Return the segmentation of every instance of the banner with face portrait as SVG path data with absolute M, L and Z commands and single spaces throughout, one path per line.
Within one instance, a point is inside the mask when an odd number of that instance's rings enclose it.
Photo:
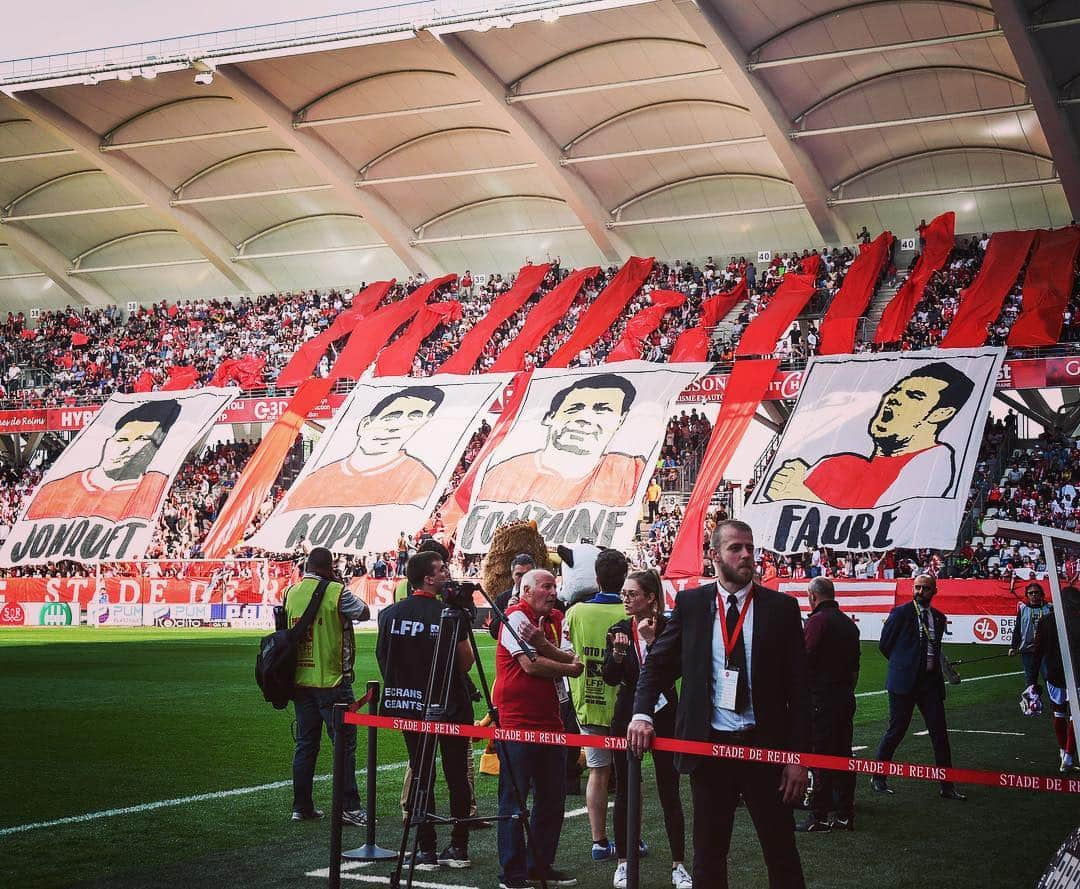
M 798 399 L 776 450 L 741 517 L 753 526 L 760 546 L 786 554 L 822 546 L 850 551 L 883 551 L 898 547 L 950 549 L 955 546 L 1004 349 L 978 348 L 896 353 L 814 357 L 807 367 Z
M 11 567 L 65 560 L 92 563 L 137 559 L 146 554 L 167 492 L 188 453 L 200 443 L 240 390 L 235 388 L 206 388 L 192 391 L 123 394 L 113 395 L 61 454 L 44 477 L 0 551 L 0 566 Z
M 682 390 L 710 368 L 705 363 L 655 364 L 643 361 L 629 361 L 598 367 L 535 370 L 519 412 L 507 434 L 479 468 L 468 512 L 458 526 L 458 545 L 467 553 L 487 553 L 497 527 L 518 519 L 534 520 L 549 547 L 589 542 L 602 546 L 626 549 L 630 544 L 674 404 Z
M 510 380 L 511 374 L 488 374 L 476 376 L 441 375 L 423 379 L 404 377 L 369 378 L 358 383 L 319 441 L 300 475 L 250 543 L 272 552 L 292 552 L 297 546 L 323 546 L 335 553 L 358 554 L 394 550 L 400 534 L 415 534 L 427 520 L 448 484 L 456 464 L 488 408 Z

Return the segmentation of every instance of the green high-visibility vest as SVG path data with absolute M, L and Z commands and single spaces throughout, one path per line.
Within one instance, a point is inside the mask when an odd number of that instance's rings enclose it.
M 339 603 L 343 589 L 341 583 L 329 582 L 313 624 L 297 648 L 296 686 L 312 688 L 332 688 L 352 679 L 354 646 L 351 621 L 344 621 L 339 612 Z M 289 627 L 295 626 L 300 620 L 319 582 L 316 578 L 306 577 L 286 591 L 285 606 Z
M 581 603 L 570 609 L 566 616 L 564 629 L 575 651 L 585 667 L 581 676 L 569 679 L 571 693 L 579 725 L 609 726 L 613 718 L 617 688 L 606 684 L 601 676 L 608 630 L 627 616 L 621 603 Z

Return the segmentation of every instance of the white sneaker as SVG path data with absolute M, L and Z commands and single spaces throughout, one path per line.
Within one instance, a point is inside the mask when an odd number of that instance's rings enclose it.
M 692 879 L 689 873 L 681 863 L 672 869 L 671 881 L 674 889 L 692 889 L 693 885 Z
M 614 889 L 626 889 L 627 883 L 627 862 L 621 862 L 618 865 L 614 874 L 613 883 Z

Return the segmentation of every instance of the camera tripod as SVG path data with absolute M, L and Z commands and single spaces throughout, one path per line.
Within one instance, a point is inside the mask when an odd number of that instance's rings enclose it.
M 411 889 L 419 850 L 419 827 L 425 824 L 455 825 L 495 821 L 517 820 L 522 824 L 529 848 L 535 847 L 524 797 L 511 769 L 506 770 L 506 779 L 510 781 L 517 804 L 517 812 L 492 818 L 479 817 L 458 818 L 439 816 L 432 811 L 435 774 L 435 761 L 439 735 L 422 732 L 414 762 L 398 859 L 390 878 L 390 886 L 399 889 L 410 836 L 415 828 L 405 885 Z M 451 685 L 455 675 L 455 654 L 458 643 L 467 638 L 471 646 L 483 696 L 493 726 L 500 727 L 498 711 L 493 702 L 473 630 L 469 613 L 458 605 L 448 604 L 441 613 L 436 649 L 429 673 L 425 701 L 424 721 L 446 721 Z M 537 657 L 535 651 L 523 641 L 506 621 L 506 616 L 484 591 L 480 590 L 496 617 L 500 620 L 532 661 Z M 542 874 L 540 880 L 542 889 L 549 889 L 546 880 Z M 496 739 L 496 751 L 501 753 L 503 741 Z M 500 755 L 500 762 L 506 762 L 506 757 Z

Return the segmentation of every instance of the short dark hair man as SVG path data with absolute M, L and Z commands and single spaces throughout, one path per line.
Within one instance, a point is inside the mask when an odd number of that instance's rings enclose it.
M 495 598 L 495 604 L 503 614 L 511 605 L 516 603 L 520 590 L 521 579 L 527 572 L 536 568 L 533 556 L 528 553 L 517 553 L 510 563 L 510 568 L 513 585 L 508 589 L 499 593 Z M 493 638 L 498 640 L 501 626 L 501 621 L 493 614 L 489 626 L 489 631 Z
M 352 622 L 370 618 L 368 606 L 345 588 L 334 572 L 332 553 L 323 547 L 314 547 L 308 555 L 303 578 L 286 591 L 283 601 L 289 627 L 298 623 L 319 585 L 325 581 L 326 586 L 316 619 L 299 649 L 295 684 L 294 708 L 296 719 L 296 739 L 293 766 L 293 821 L 321 818 L 323 813 L 314 806 L 312 795 L 314 773 L 320 747 L 321 732 L 324 724 L 332 743 L 338 743 L 333 717 L 334 704 L 354 702 L 352 686 L 355 651 Z M 360 826 L 366 824 L 366 816 L 361 806 L 355 775 L 356 727 L 347 724 L 341 728 L 341 738 L 346 750 L 346 763 L 344 796 L 344 823 Z
M 115 423 L 113 433 L 104 443 L 98 465 L 75 472 L 42 487 L 28 509 L 26 520 L 92 515 L 113 521 L 153 517 L 168 484 L 168 474 L 147 470 L 181 411 L 180 403 L 173 399 L 146 401 L 123 414 Z
M 893 609 L 883 626 L 878 647 L 888 661 L 886 684 L 889 701 L 889 724 L 880 742 L 875 758 L 880 761 L 890 761 L 906 733 L 916 705 L 922 714 L 930 737 L 937 766 L 951 767 L 952 763 L 944 705 L 945 690 L 942 663 L 942 643 L 947 621 L 945 614 L 930 606 L 937 591 L 936 580 L 931 574 L 919 574 L 913 581 L 914 594 L 912 602 Z M 967 798 L 949 782 L 944 780 L 941 784 L 941 798 L 962 801 Z M 871 780 L 872 789 L 879 793 L 892 793 L 884 777 L 874 775 Z
M 286 496 L 286 510 L 397 504 L 422 505 L 430 495 L 437 481 L 435 473 L 405 449 L 408 442 L 423 429 L 441 405 L 444 397 L 442 390 L 433 386 L 410 386 L 381 398 L 358 424 L 356 446 L 349 456 L 317 469 Z
M 540 502 L 554 509 L 565 509 L 588 501 L 610 506 L 624 506 L 632 500 L 645 466 L 644 457 L 606 451 L 612 439 L 625 420 L 636 397 L 636 388 L 625 377 L 612 373 L 602 373 L 580 379 L 556 393 L 541 421 L 548 431 L 543 449 L 518 455 L 489 468 L 484 475 L 478 495 L 480 500 L 510 503 Z
M 1043 587 L 1037 582 L 1031 581 L 1025 587 L 1025 601 L 1018 604 L 1016 617 L 1009 645 L 1008 653 L 1011 657 L 1020 654 L 1024 671 L 1026 688 L 1038 683 L 1039 673 L 1035 668 L 1035 640 L 1040 622 L 1052 614 L 1051 606 L 1045 602 Z M 1045 681 L 1045 663 L 1043 663 L 1042 675 Z
M 384 682 L 381 715 L 422 719 L 426 715 L 429 672 L 435 659 L 444 606 L 438 595 L 449 576 L 442 554 L 433 550 L 415 553 L 407 562 L 406 573 L 413 594 L 379 612 L 376 656 Z M 454 818 L 468 818 L 471 799 L 467 775 L 468 742 L 466 738 L 443 735 L 438 738 L 444 774 L 447 781 L 451 813 Z M 416 867 L 422 870 L 433 869 L 441 864 L 459 868 L 471 865 L 468 852 L 469 828 L 467 824 L 455 823 L 452 829 L 451 844 L 440 853 L 436 854 L 436 831 L 430 821 L 418 827 L 419 856 Z M 458 724 L 472 724 L 473 710 L 466 688 L 465 677 L 473 662 L 472 645 L 462 631 L 453 656 L 445 721 Z M 418 772 L 421 735 L 414 732 L 403 732 L 414 777 Z
M 556 607 L 558 600 L 554 575 L 543 569 L 534 569 L 523 576 L 519 601 L 507 611 L 508 622 L 523 642 L 535 649 L 536 659 L 531 661 L 506 625 L 502 628 L 496 650 L 496 678 L 493 701 L 499 710 L 501 728 L 563 732 L 556 680 L 580 675 L 585 667 L 572 652 L 562 647 L 562 616 Z M 564 748 L 504 740 L 497 745 L 500 762 L 499 789 L 499 816 L 498 845 L 501 889 L 528 889 L 542 877 L 552 886 L 575 885 L 577 880 L 553 867 L 563 822 L 565 798 L 565 752 Z M 530 832 L 535 846 L 527 851 L 522 824 L 507 817 L 520 811 L 515 785 L 525 802 L 533 794 Z
M 798 604 L 791 597 L 754 583 L 754 539 L 751 527 L 733 519 L 719 523 L 711 540 L 711 555 L 719 570 L 719 581 L 678 593 L 670 620 L 652 646 L 641 673 L 627 734 L 630 751 L 640 756 L 655 738 L 651 720 L 660 694 L 682 676 L 675 733 L 679 739 L 805 751 L 809 742 L 810 710 L 803 631 Z M 761 844 L 771 886 L 799 889 L 805 886 L 790 806 L 801 800 L 809 780 L 806 767 L 676 755 L 676 768 L 690 775 L 694 813 L 693 885 L 713 889 L 728 889 L 728 853 L 736 806 L 740 797 L 746 802 Z
M 804 627 L 812 711 L 811 726 L 812 752 L 845 757 L 852 756 L 853 720 L 856 709 L 855 688 L 859 674 L 860 656 L 859 630 L 851 618 L 842 613 L 836 600 L 833 581 L 819 575 L 809 581 L 807 592 L 812 612 Z M 854 830 L 855 773 L 815 770 L 810 817 L 795 828 L 800 831 L 814 832 L 832 829 Z M 835 819 L 830 821 L 828 815 L 834 808 L 835 793 Z
M 975 386 L 971 379 L 944 361 L 927 364 L 896 383 L 883 395 L 866 429 L 874 445 L 870 457 L 853 453 L 829 454 L 811 466 L 801 458 L 787 459 L 767 482 L 765 497 L 771 501 L 791 499 L 822 503 L 838 508 L 866 509 L 914 496 L 946 496 L 956 481 L 955 453 L 950 445 L 939 440 L 940 434 L 970 398 Z

